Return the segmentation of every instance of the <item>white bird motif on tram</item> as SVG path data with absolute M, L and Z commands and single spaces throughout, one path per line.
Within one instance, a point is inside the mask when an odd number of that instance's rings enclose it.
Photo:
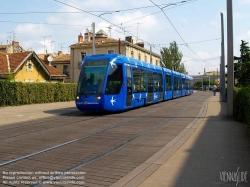
M 116 102 L 116 98 L 115 100 L 113 95 L 110 101 L 112 105 L 113 106 L 114 106 L 114 102 Z
M 115 57 L 111 62 L 110 60 L 110 64 L 112 68 L 114 68 L 112 67 L 117 65 L 113 62 L 117 59 Z

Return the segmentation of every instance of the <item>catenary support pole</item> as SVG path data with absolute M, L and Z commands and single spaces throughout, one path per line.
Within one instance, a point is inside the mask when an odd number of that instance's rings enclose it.
M 232 13 L 233 11 L 232 4 L 232 0 L 227 0 L 227 114 L 229 117 L 233 117 L 233 100 L 234 82 L 234 62 L 233 43 L 233 17 Z
M 95 22 L 93 22 L 92 25 L 92 54 L 95 54 Z
M 224 24 L 223 13 L 221 13 L 221 39 L 222 37 L 221 42 L 221 67 L 220 71 L 221 77 L 220 83 L 221 91 L 221 100 L 222 102 L 226 102 L 225 91 L 225 58 L 224 41 Z

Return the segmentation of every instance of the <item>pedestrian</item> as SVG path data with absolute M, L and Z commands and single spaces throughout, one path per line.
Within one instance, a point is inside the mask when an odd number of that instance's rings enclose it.
M 213 91 L 214 97 L 216 95 L 217 87 L 215 84 L 212 89 Z

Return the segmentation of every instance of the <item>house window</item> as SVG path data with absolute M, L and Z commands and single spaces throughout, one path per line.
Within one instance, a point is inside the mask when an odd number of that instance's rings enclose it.
M 85 53 L 87 52 L 81 52 L 81 56 L 82 60 L 84 59 L 87 54 Z
M 109 49 L 108 52 L 108 54 L 114 54 L 116 52 L 112 49 Z
M 156 60 L 156 64 L 158 67 L 158 60 Z
M 134 53 L 135 52 L 131 51 L 131 58 L 134 58 Z
M 145 54 L 144 61 L 147 62 L 147 56 Z
M 141 60 L 141 56 L 139 52 L 138 57 L 138 59 Z
M 68 66 L 69 65 L 63 65 L 63 74 L 67 75 L 68 76 L 69 75 Z
M 33 66 L 34 66 L 31 60 L 29 60 L 26 64 L 26 71 L 28 72 L 32 72 L 33 70 Z

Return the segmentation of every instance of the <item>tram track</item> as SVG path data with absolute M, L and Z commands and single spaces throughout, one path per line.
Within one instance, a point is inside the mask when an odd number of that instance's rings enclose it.
M 202 100 L 201 98 L 200 100 L 196 101 L 196 102 L 191 104 L 180 111 L 169 117 L 168 117 L 159 123 L 155 125 L 149 129 L 129 139 L 114 147 L 110 148 L 110 149 L 87 160 L 74 166 L 74 167 L 68 169 L 62 172 L 65 173 L 74 171 L 79 168 L 89 164 L 111 153 L 117 150 L 118 149 L 123 147 L 136 140 L 145 135 L 150 133 L 152 131 L 159 127 L 167 122 L 185 111 L 194 105 Z M 34 186 L 35 187 L 36 187 L 40 186 L 49 181 L 52 181 L 50 180 L 46 180 L 41 183 Z M 53 177 L 59 177 L 59 178 L 64 175 L 57 175 Z
M 29 135 L 35 133 L 41 132 L 53 129 L 58 128 L 65 126 L 75 124 L 73 123 L 84 122 L 95 118 L 97 117 L 91 117 L 93 118 L 89 118 L 84 120 L 81 119 L 81 120 L 74 121 L 76 122 L 66 123 L 64 124 L 51 127 L 42 129 L 29 132 L 27 132 L 11 136 L 5 137 L 6 138 L 0 138 L 0 142 L 2 140 L 4 140 L 17 137 L 20 136 Z M 44 121 L 46 122 L 41 122 L 38 124 L 43 125 L 45 123 L 46 123 L 49 121 Z M 22 126 L 25 127 L 32 126 L 30 125 L 25 125 L 27 126 Z M 11 130 L 16 128 L 10 128 L 7 130 Z M 57 120 L 53 120 L 54 123 Z M 51 121 L 48 122 L 52 122 L 53 121 Z M 31 125 L 35 125 L 36 124 L 34 124 Z M 1 133 L 0 136 L 1 137 Z
M 26 129 L 25 128 L 25 133 L 21 133 L 10 136 L 4 137 L 2 138 L 1 136 L 6 136 L 7 133 L 5 132 L 2 135 L 1 132 L 5 131 L 10 131 L 14 129 L 21 128 L 33 127 L 37 125 L 44 125 L 46 123 L 51 122 L 55 122 L 59 121 L 63 119 L 67 119 L 70 117 L 65 117 L 57 119 L 50 120 L 39 122 L 32 123 L 27 125 L 23 125 L 6 128 L 4 128 L 0 129 L 0 140 L 4 140 L 21 136 L 28 135 L 35 133 L 41 132 L 53 129 L 58 128 L 65 126 L 69 126 L 75 123 L 81 122 L 85 122 L 89 120 L 96 119 L 98 117 L 104 117 L 104 115 L 99 116 L 91 117 L 90 118 L 82 120 L 82 119 L 72 122 L 66 122 L 65 124 L 53 126 L 54 127 L 44 128 L 43 128 L 39 130 L 30 131 Z M 177 105 L 181 103 L 183 103 L 182 102 L 175 104 Z M 81 115 L 76 115 L 79 116 L 81 117 Z M 72 117 L 76 117 L 74 116 L 69 116 Z M 11 131 L 10 134 L 13 134 Z M 161 110 L 160 108 L 158 111 Z M 153 111 L 152 113 L 154 113 Z M 137 119 L 136 117 L 135 119 Z
M 15 163 L 18 163 L 22 161 L 34 163 L 42 162 L 41 161 L 45 154 L 47 159 L 42 161 L 44 167 L 48 166 L 54 163 L 54 166 L 48 168 L 65 168 L 59 171 L 66 171 L 64 172 L 77 170 L 80 168 L 88 165 L 99 160 L 121 148 L 122 148 L 148 134 L 169 121 L 176 118 L 191 107 L 201 101 L 205 97 L 201 97 L 198 101 L 194 102 L 194 100 L 188 98 L 188 102 L 186 100 L 163 107 L 156 109 L 159 105 L 158 106 L 154 105 L 150 108 L 146 107 L 141 108 L 141 112 L 144 114 L 123 122 L 101 130 L 94 133 L 83 136 L 77 139 L 72 140 L 73 142 L 68 141 L 69 144 L 63 144 L 65 143 L 54 146 L 54 148 L 46 150 L 46 149 L 36 152 L 37 154 L 31 155 L 25 155 L 17 160 L 15 159 L 10 160 L 6 163 L 2 162 L 0 167 L 5 168 L 8 166 L 7 168 L 11 168 L 14 170 L 19 167 L 23 167 L 21 163 L 16 165 Z M 116 139 L 115 136 L 120 136 L 120 134 L 109 136 L 111 135 L 106 133 L 117 128 L 127 126 L 124 124 L 133 123 L 135 127 L 131 133 L 126 133 L 123 139 L 119 142 L 114 143 L 114 142 L 110 144 L 107 140 L 109 139 L 113 141 Z M 157 118 L 162 121 L 149 128 L 146 125 L 143 132 L 136 130 L 140 128 L 139 126 L 141 122 L 138 121 L 138 127 L 136 127 L 136 121 L 142 119 L 145 121 L 150 118 L 150 115 L 154 115 L 153 118 Z M 187 106 L 182 110 L 171 115 L 162 120 L 163 116 L 164 115 L 158 114 L 160 111 L 168 108 L 170 111 L 178 105 Z M 101 141 L 105 138 L 108 144 L 109 145 L 101 149 L 92 149 L 94 148 L 88 145 L 92 145 L 89 142 L 93 141 L 95 136 L 101 139 L 100 147 L 106 143 Z M 70 145 L 77 142 L 81 145 L 85 145 L 80 149 L 89 150 L 83 154 L 81 152 L 81 150 L 75 148 L 70 150 Z M 71 156 L 75 154 L 76 155 L 85 155 L 77 160 L 76 157 Z M 121 171 L 117 170 L 118 173 L 116 179 L 120 176 L 119 172 L 123 173 L 126 171 Z M 136 108 L 132 114 L 137 113 L 141 113 Z M 59 167 L 63 162 L 68 163 L 63 167 Z M 61 154 L 67 156 L 62 160 L 60 157 Z M 91 141 L 84 142 L 82 141 L 88 139 L 92 137 Z M 74 149 L 74 154 L 66 154 L 66 152 L 72 152 Z M 120 118 L 120 115 L 111 116 L 115 118 Z M 39 164 L 37 168 L 44 168 Z M 147 110 L 143 110 L 148 108 L 150 112 L 146 113 Z M 138 157 L 138 160 L 145 158 L 143 157 Z M 128 168 L 133 168 L 133 163 L 132 165 Z M 74 146 L 80 148 L 78 144 L 78 146 Z M 58 155 L 60 159 L 58 161 Z M 134 163 L 137 163 L 136 159 Z M 69 166 L 71 167 L 66 167 L 66 165 Z M 61 150 L 54 151 L 58 149 Z
M 51 150 L 56 149 L 63 146 L 68 145 L 73 143 L 99 134 L 110 130 L 124 125 L 139 119 L 143 118 L 160 111 L 173 106 L 178 105 L 181 103 L 185 102 L 187 101 L 181 101 L 170 106 L 164 107 L 145 114 L 131 119 L 117 124 L 104 129 L 102 129 L 93 133 L 89 134 L 86 135 L 69 141 L 53 146 L 36 152 L 29 154 L 7 161 L 0 163 L 0 167 L 17 161 L 37 155 L 42 153 L 47 152 Z M 49 129 L 43 129 L 45 130 L 37 131 L 35 132 L 38 132 L 47 130 Z M 13 137 L 8 137 L 11 138 L 18 137 L 16 136 L 11 136 Z M 25 133 L 27 134 L 23 134 L 23 135 L 32 134 L 30 133 Z M 72 125 L 72 123 L 67 124 L 70 125 Z M 82 120 L 78 121 L 81 122 L 82 122 Z M 94 118 L 89 119 L 90 120 Z M 7 139 L 9 139 L 8 138 L 4 138 Z M 55 126 L 54 128 L 56 128 Z M 21 136 L 20 134 L 19 136 Z
M 98 117 L 102 117 L 105 115 L 100 115 L 102 116 L 97 116 L 93 117 L 83 120 L 82 119 L 78 121 L 72 122 L 68 122 L 65 124 L 53 126 L 54 127 L 45 128 L 39 129 L 41 130 L 30 131 L 30 129 L 27 129 L 27 127 L 33 127 L 39 125 L 43 125 L 46 123 L 56 122 L 63 119 L 68 119 L 69 117 L 70 116 L 65 117 L 61 118 L 58 119 L 58 118 L 50 120 L 46 120 L 46 121 L 32 123 L 25 125 L 20 125 L 12 127 L 6 128 L 0 128 L 0 140 L 4 140 L 17 137 L 20 136 L 29 135 L 33 133 L 36 133 L 49 130 L 56 128 L 61 128 L 59 127 L 67 126 L 71 125 L 75 123 L 82 122 L 97 118 Z M 8 136 L 9 135 L 5 132 L 2 131 L 9 131 L 16 129 L 20 129 L 22 128 L 26 128 L 25 130 L 25 133 L 21 133 L 17 134 L 10 132 L 10 134 L 14 134 L 16 135 Z M 72 114 L 71 115 L 70 117 L 75 117 L 73 112 L 72 112 L 66 115 Z M 80 114 L 76 116 L 82 116 L 82 114 Z M 6 136 L 6 133 L 7 135 L 7 137 L 3 137 L 1 136 Z M 181 102 L 177 104 L 176 105 L 183 103 Z M 1 132 L 3 132 L 3 134 L 1 134 Z

